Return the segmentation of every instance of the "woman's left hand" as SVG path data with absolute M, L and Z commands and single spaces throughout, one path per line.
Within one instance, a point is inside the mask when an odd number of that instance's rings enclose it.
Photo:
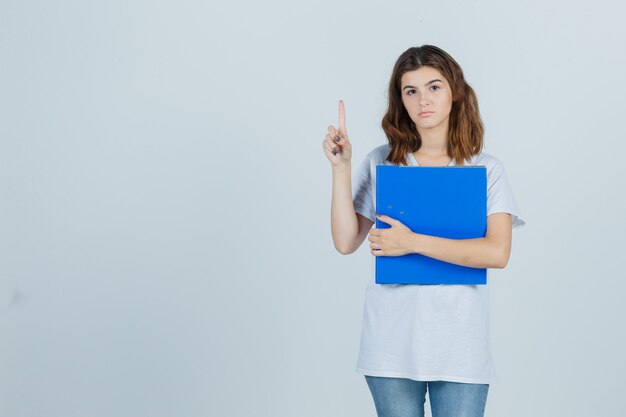
M 378 219 L 390 225 L 390 228 L 382 229 L 372 228 L 367 236 L 370 243 L 371 253 L 376 256 L 401 256 L 412 252 L 412 241 L 415 234 L 406 226 L 397 220 L 385 215 L 377 215 Z

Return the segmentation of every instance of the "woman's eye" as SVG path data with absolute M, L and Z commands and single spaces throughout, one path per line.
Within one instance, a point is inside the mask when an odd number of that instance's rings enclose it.
M 407 95 L 412 95 L 412 93 L 416 92 L 414 91 L 416 90 L 408 90 Z
M 436 85 L 432 85 L 434 86 L 431 86 L 431 88 L 435 88 L 440 89 L 440 87 Z

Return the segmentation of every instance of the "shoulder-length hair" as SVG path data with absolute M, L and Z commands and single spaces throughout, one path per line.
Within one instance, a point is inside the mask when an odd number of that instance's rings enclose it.
M 390 147 L 390 152 L 386 160 L 396 165 L 408 165 L 405 155 L 409 152 L 415 152 L 421 147 L 422 141 L 414 123 L 408 114 L 402 101 L 401 92 L 401 78 L 404 73 L 426 66 L 437 69 L 446 79 L 451 88 L 452 98 L 452 103 L 449 121 L 447 148 L 448 156 L 455 159 L 457 165 L 463 165 L 464 160 L 469 161 L 473 155 L 479 154 L 482 150 L 484 129 L 480 116 L 477 98 L 473 89 L 465 80 L 461 66 L 447 53 L 434 45 L 423 45 L 419 47 L 411 47 L 401 54 L 395 64 L 388 88 L 388 109 L 382 120 L 382 127 L 388 139 Z

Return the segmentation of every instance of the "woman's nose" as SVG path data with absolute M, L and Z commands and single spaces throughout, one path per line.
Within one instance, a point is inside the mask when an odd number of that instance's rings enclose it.
M 419 104 L 421 105 L 425 105 L 429 103 L 430 101 L 430 99 L 427 94 L 423 93 L 422 93 L 419 98 Z

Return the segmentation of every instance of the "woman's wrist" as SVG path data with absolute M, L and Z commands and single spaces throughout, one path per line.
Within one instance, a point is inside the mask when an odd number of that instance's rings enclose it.
M 424 239 L 425 235 L 420 234 L 413 232 L 410 238 L 410 247 L 411 253 L 415 253 L 420 254 L 423 250 Z
M 338 173 L 351 172 L 351 163 L 352 162 L 349 161 L 335 165 L 332 166 L 332 169 L 333 173 Z

